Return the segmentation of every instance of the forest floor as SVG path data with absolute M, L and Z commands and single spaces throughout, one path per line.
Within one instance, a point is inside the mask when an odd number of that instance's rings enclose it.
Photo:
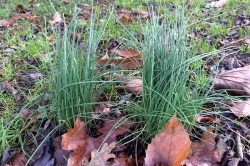
M 57 0 L 53 1 L 23 0 L 2 0 L 0 4 L 0 151 L 1 165 L 96 165 L 153 165 L 161 163 L 167 165 L 219 165 L 250 165 L 250 102 L 250 5 L 250 0 L 187 0 L 183 2 L 167 0 L 158 1 L 134 0 L 127 1 L 121 0 L 113 0 L 86 2 L 79 0 Z M 141 27 L 143 21 L 158 19 L 160 25 L 164 18 L 174 20 L 177 9 L 183 10 L 187 22 L 186 31 L 187 51 L 191 59 L 193 56 L 214 52 L 212 57 L 207 56 L 197 63 L 192 63 L 190 68 L 194 68 L 201 64 L 201 74 L 195 80 L 202 84 L 211 75 L 211 95 L 217 90 L 221 96 L 227 96 L 229 100 L 203 104 L 197 114 L 192 116 L 195 122 L 187 127 L 183 119 L 169 115 L 164 125 L 152 130 L 153 137 L 148 140 L 142 140 L 140 130 L 144 129 L 138 117 L 129 119 L 127 108 L 137 108 L 129 103 L 142 103 L 140 94 L 144 94 L 142 86 L 143 82 L 139 74 L 146 63 L 142 57 L 143 51 L 139 45 L 136 49 L 127 39 L 133 38 L 139 43 L 145 39 Z M 55 94 L 55 78 L 53 74 L 51 55 L 56 54 L 57 46 L 61 45 L 63 50 L 65 27 L 73 20 L 74 12 L 77 11 L 76 31 L 69 33 L 68 43 L 76 42 L 79 46 L 84 46 L 90 39 L 89 32 L 93 22 L 97 25 L 105 24 L 106 26 L 96 46 L 96 52 L 97 58 L 94 63 L 100 68 L 109 70 L 116 67 L 129 72 L 129 77 L 122 72 L 115 72 L 111 79 L 122 80 L 127 86 L 115 81 L 101 92 L 101 84 L 89 91 L 99 91 L 95 101 L 92 95 L 87 101 L 93 101 L 93 114 L 89 115 L 99 119 L 90 123 L 89 128 L 85 130 L 84 115 L 79 115 L 80 119 L 73 116 L 66 128 L 60 128 L 61 122 L 58 108 L 54 106 Z M 169 128 L 178 128 L 178 132 L 168 133 Z M 105 73 L 101 79 L 106 79 L 111 76 Z M 110 59 L 115 53 L 116 59 Z M 94 22 L 91 15 L 96 15 Z M 181 130 L 183 134 L 179 135 Z

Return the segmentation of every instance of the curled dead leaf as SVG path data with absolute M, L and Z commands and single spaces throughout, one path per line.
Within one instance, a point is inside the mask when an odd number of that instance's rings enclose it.
M 189 154 L 191 142 L 189 136 L 187 132 L 181 123 L 181 122 L 176 119 L 176 112 L 168 121 L 161 131 L 153 138 L 151 143 L 148 145 L 148 149 L 146 151 L 145 166 L 153 166 L 154 164 L 163 163 L 167 165 L 175 166 L 179 166 L 180 164 L 187 156 Z
M 207 122 L 208 121 L 214 123 L 219 123 L 220 121 L 220 120 L 216 118 L 211 115 L 199 115 L 196 119 L 197 122 Z

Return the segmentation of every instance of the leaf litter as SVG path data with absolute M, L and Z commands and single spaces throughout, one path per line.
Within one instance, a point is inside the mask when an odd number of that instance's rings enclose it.
M 102 154 L 106 156 L 102 161 L 100 157 L 98 165 L 102 165 L 110 158 L 115 158 L 109 161 L 114 164 L 131 165 L 136 165 L 135 156 L 121 155 L 121 153 L 114 155 L 109 147 L 115 141 L 117 141 L 117 134 L 124 134 L 131 126 L 132 122 L 125 126 L 125 130 L 118 130 L 116 134 L 111 134 L 111 137 L 107 139 L 108 144 L 104 143 L 101 147 L 101 144 L 107 135 L 111 128 L 115 126 L 115 122 L 110 119 L 106 121 L 101 121 L 97 129 L 98 137 L 96 138 L 87 135 L 74 136 L 80 134 L 76 131 L 83 131 L 84 123 L 77 119 L 75 122 L 77 127 L 68 130 L 72 131 L 77 129 L 71 137 L 74 142 L 79 142 L 80 146 L 84 145 L 89 145 L 86 150 L 89 152 L 95 152 L 95 154 Z M 192 141 L 192 148 L 193 144 L 197 144 L 198 148 L 192 150 L 192 155 L 187 158 L 194 163 L 206 164 L 204 163 L 212 164 L 220 160 L 226 164 L 238 163 L 242 162 L 242 159 L 235 158 L 237 154 L 229 155 L 223 159 L 221 158 L 227 154 L 231 154 L 228 149 L 221 150 L 221 154 L 216 154 L 220 152 L 215 146 L 215 139 L 211 127 L 202 134 L 202 139 L 199 141 Z M 213 78 L 217 89 L 226 89 L 233 92 L 237 89 L 237 91 L 244 92 L 240 95 L 248 94 L 249 87 L 248 86 L 249 82 L 248 78 L 248 67 L 246 72 L 240 68 L 238 70 L 233 68 L 245 66 L 248 63 L 246 59 L 238 59 L 244 63 L 236 64 L 238 62 L 234 60 L 231 66 L 227 67 L 230 63 L 225 57 L 224 65 L 221 63 L 220 69 L 227 71 Z M 247 130 L 245 129 L 249 123 L 243 118 L 249 115 L 248 100 L 248 97 L 240 102 L 232 102 L 228 104 L 232 106 L 229 111 L 242 121 L 242 126 L 238 126 L 223 119 L 219 122 L 211 116 L 202 117 L 197 120 L 199 123 L 207 121 L 216 125 L 219 123 L 223 124 L 219 128 L 227 127 L 224 134 L 228 134 L 228 138 L 224 136 L 218 139 L 221 140 L 221 144 L 225 143 L 229 144 L 230 135 L 230 131 L 236 129 L 240 131 L 241 135 L 247 138 L 250 138 Z M 53 158 L 56 160 L 55 165 L 67 165 L 67 160 L 64 158 L 70 158 L 70 156 L 79 151 L 75 145 L 70 145 L 74 148 L 73 152 L 61 149 L 62 142 L 62 138 L 58 137 L 52 137 L 55 153 L 50 156 L 50 147 L 48 143 L 42 144 L 34 158 L 35 162 L 42 164 L 47 163 L 51 163 Z M 112 50 L 111 52 L 120 57 L 116 59 L 97 60 L 97 64 L 102 65 L 100 66 L 109 65 L 120 66 L 121 69 L 127 69 L 132 70 L 142 66 L 143 65 L 141 57 L 136 50 L 128 48 L 129 49 Z M 129 93 L 140 93 L 142 89 L 140 77 L 135 77 L 127 76 L 116 73 L 115 78 L 126 83 L 126 84 L 115 87 L 118 89 L 124 89 Z M 22 6 L 18 6 L 16 9 L 18 13 L 13 15 L 10 19 L 0 20 L 0 24 L 4 27 L 11 28 L 16 21 L 21 18 L 25 18 L 27 20 L 33 20 L 38 17 L 29 14 Z M 126 24 L 133 23 L 138 16 L 143 19 L 150 19 L 150 15 L 149 12 L 141 11 L 140 12 L 123 10 L 122 12 L 118 11 L 123 18 L 123 22 Z M 20 77 L 20 81 L 23 85 L 27 82 L 46 76 L 37 72 L 24 77 Z M 11 163 L 18 163 L 18 165 L 23 165 L 27 162 L 27 158 L 19 151 L 16 158 L 12 158 Z M 232 29 L 226 38 L 232 41 L 228 44 L 233 45 L 237 44 L 240 42 L 235 42 L 238 31 L 236 27 L 236 30 Z M 243 15 L 237 15 L 235 22 L 243 27 L 247 27 L 249 25 L 245 21 L 248 17 Z M 17 96 L 19 93 L 19 89 L 12 85 L 8 86 L 6 85 L 4 90 L 9 90 L 13 96 Z M 62 21 L 61 16 L 56 12 L 52 19 L 50 20 L 52 24 L 59 23 Z M 220 0 L 213 3 L 214 7 L 222 8 L 226 5 L 226 0 Z M 87 156 L 79 159 L 81 161 L 69 160 L 82 163 L 91 161 L 91 156 L 89 153 Z M 31 121 L 38 117 L 32 118 L 32 114 L 31 110 L 26 110 L 27 116 L 23 116 L 24 119 Z M 88 5 L 82 18 L 88 21 L 90 14 L 89 5 Z M 238 41 L 245 41 L 246 45 L 249 45 L 248 37 Z M 242 144 L 247 145 L 250 143 L 246 140 L 242 140 Z M 163 158 L 173 159 L 166 154 Z M 82 140 L 86 139 L 93 143 L 87 143 Z M 37 135 L 35 139 L 41 137 L 37 140 L 45 138 Z M 103 4 L 99 4 L 101 7 L 106 6 Z M 160 140 L 157 146 L 161 145 L 161 141 Z M 212 42 L 216 42 L 211 36 Z M 250 152 L 244 151 L 246 155 Z M 117 44 L 114 42 L 109 42 L 112 44 Z M 162 133 L 157 133 L 160 135 L 165 135 Z M 173 138 L 173 133 L 169 136 Z M 132 85 L 136 82 L 137 86 Z M 42 129 L 46 130 L 45 125 Z M 30 139 L 33 136 L 31 132 Z M 100 151 L 95 151 L 96 149 L 100 149 Z M 148 157 L 147 160 L 153 160 Z M 228 43 L 221 45 L 226 46 Z M 70 140 L 69 136 L 65 137 Z M 170 154 L 175 152 L 169 151 Z M 245 157 L 243 160 L 248 161 Z M 162 17 L 160 13 L 158 17 Z M 220 41 L 217 43 L 225 43 Z M 166 138 L 170 135 L 166 134 Z M 114 120 L 119 122 L 119 119 Z M 152 141 L 149 148 L 154 141 Z M 57 143 L 54 142 L 58 139 Z M 32 3 L 36 3 L 34 0 Z M 40 27 L 36 29 L 42 29 Z M 83 156 L 81 151 L 81 157 Z

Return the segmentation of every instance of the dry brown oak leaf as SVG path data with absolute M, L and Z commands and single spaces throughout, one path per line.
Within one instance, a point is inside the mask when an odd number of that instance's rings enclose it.
M 112 142 L 109 146 L 107 143 L 104 143 L 101 149 L 100 150 L 100 151 L 95 150 L 91 152 L 91 160 L 90 165 L 99 166 L 106 166 L 106 161 L 111 158 L 115 158 L 116 156 L 113 154 L 111 154 L 111 151 L 114 149 L 116 142 Z
M 216 77 L 213 77 L 212 81 L 213 81 L 215 89 L 226 89 L 231 91 L 229 92 L 232 92 L 243 95 L 250 95 L 250 65 L 244 67 L 235 69 L 228 71 L 225 72 Z
M 67 150 L 73 150 L 74 152 L 70 154 L 70 158 L 68 160 L 68 165 L 73 166 L 81 166 L 82 161 L 84 158 L 84 156 L 94 150 L 95 150 L 95 148 L 89 137 L 86 133 L 85 128 L 85 123 L 81 121 L 79 117 L 77 117 L 75 122 L 74 123 L 74 128 L 70 129 L 68 129 L 67 133 L 63 134 L 62 137 L 62 149 Z
M 192 165 L 197 165 L 211 166 L 220 161 L 220 159 L 217 151 L 215 147 L 215 140 L 214 135 L 211 133 L 213 130 L 211 126 L 207 128 L 207 132 L 206 130 L 202 135 L 202 140 L 199 142 L 192 142 L 191 149 L 192 149 L 192 153 L 190 157 L 184 161 L 183 160 L 183 164 L 186 163 L 192 163 Z M 186 164 L 189 165 L 191 164 Z
M 186 158 L 190 151 L 191 142 L 189 136 L 187 132 L 181 123 L 181 122 L 176 119 L 176 112 L 168 121 L 160 132 L 153 138 L 151 143 L 148 145 L 148 149 L 146 151 L 145 166 L 153 166 L 154 164 L 163 163 L 167 165 L 168 166 L 180 166 L 180 163 Z
M 81 121 L 79 117 L 78 116 L 76 120 L 74 123 L 74 128 L 70 129 L 68 129 L 67 133 L 63 134 L 62 137 L 62 148 L 65 150 L 73 150 L 74 152 L 70 154 L 70 158 L 68 160 L 68 165 L 73 166 L 81 166 L 81 163 L 86 160 L 85 156 L 89 154 L 96 149 L 98 149 L 102 144 L 105 139 L 105 143 L 111 144 L 111 143 L 116 141 L 116 137 L 125 133 L 133 124 L 127 119 L 123 117 L 117 118 L 113 120 L 105 121 L 103 121 L 100 125 L 98 129 L 98 132 L 103 135 L 96 138 L 92 138 L 87 135 L 85 130 L 85 126 L 84 122 Z M 109 132 L 112 130 L 111 134 Z M 119 122 L 121 123 L 116 123 Z

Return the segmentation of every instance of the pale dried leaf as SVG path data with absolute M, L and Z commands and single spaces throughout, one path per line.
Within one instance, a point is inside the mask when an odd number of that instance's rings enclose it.
M 250 45 L 250 38 L 248 37 L 244 39 L 246 40 L 245 41 L 248 46 Z
M 218 0 L 220 1 L 211 2 L 211 6 L 212 4 L 213 6 L 218 8 L 219 7 L 223 7 L 226 3 L 228 0 Z
M 127 92 L 132 93 L 141 93 L 142 91 L 142 79 L 139 77 L 124 76 L 120 74 L 114 73 L 115 78 L 118 80 L 120 80 L 127 84 L 126 85 L 117 87 L 119 89 L 125 89 Z
M 53 16 L 52 20 L 49 21 L 53 24 L 56 23 L 59 23 L 63 21 L 59 13 L 57 11 Z
M 226 89 L 231 90 L 231 93 L 234 89 L 234 92 L 239 94 L 246 95 L 250 95 L 250 65 L 244 67 L 235 69 L 228 71 L 227 71 L 216 77 L 213 77 L 212 81 L 214 82 L 214 87 L 217 89 Z
M 236 116 L 240 118 L 242 117 L 249 116 L 250 114 L 250 101 L 249 97 L 246 101 L 238 102 L 232 102 L 229 104 L 233 107 L 230 107 L 230 109 Z
M 111 158 L 115 158 L 116 156 L 113 154 L 111 154 L 112 148 L 113 150 L 116 144 L 116 142 L 112 142 L 109 146 L 107 143 L 104 143 L 101 149 L 100 150 L 100 151 L 95 150 L 91 152 L 91 161 L 90 163 L 97 166 L 104 166 L 106 165 L 106 161 Z
M 146 151 L 145 166 L 153 166 L 154 164 L 163 163 L 167 165 L 175 166 L 179 166 L 181 163 L 187 156 L 189 154 L 191 142 L 188 134 L 185 129 L 181 123 L 181 122 L 176 119 L 176 114 L 174 114 L 168 121 L 162 130 L 153 138 L 151 143 L 148 145 L 148 149 Z
M 61 1 L 65 4 L 69 4 L 71 0 L 63 0 Z
M 7 27 L 7 28 L 11 26 L 12 22 L 8 20 L 0 20 L 0 27 Z

